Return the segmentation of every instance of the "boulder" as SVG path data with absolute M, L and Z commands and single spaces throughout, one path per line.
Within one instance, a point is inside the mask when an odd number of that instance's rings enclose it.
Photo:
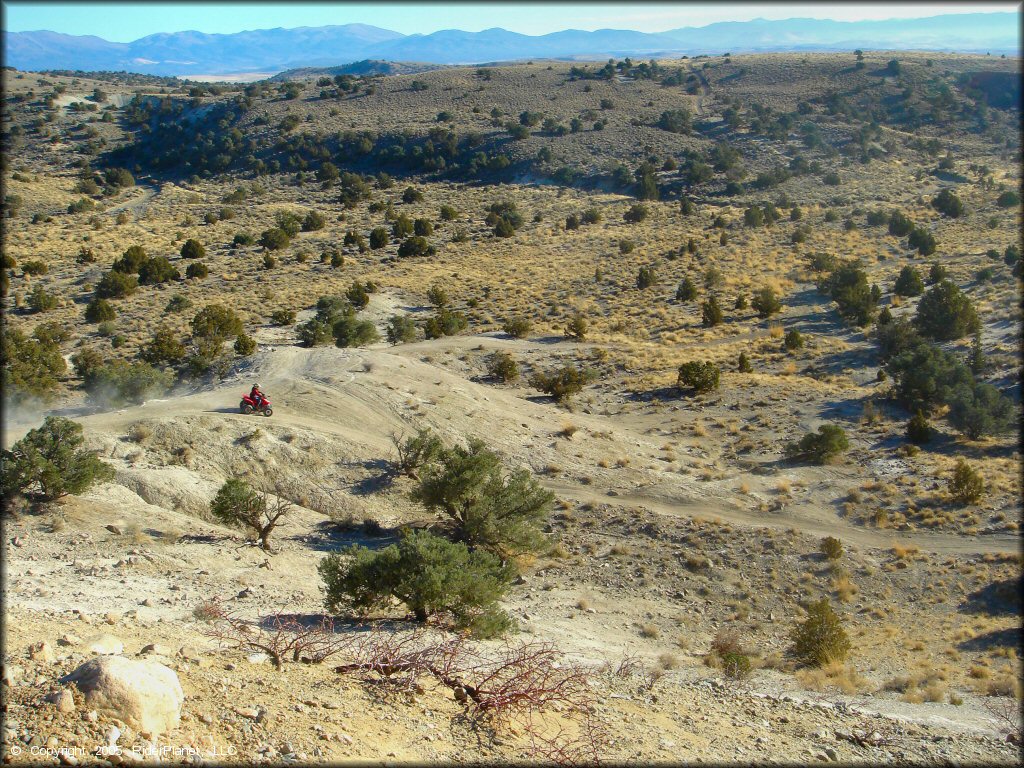
M 103 655 L 115 655 L 123 653 L 124 649 L 123 642 L 118 638 L 112 635 L 106 634 L 101 634 L 89 640 L 86 645 L 86 651 L 92 653 Z
M 53 693 L 47 696 L 47 702 L 54 704 L 59 712 L 64 713 L 69 713 L 74 711 L 75 707 L 73 696 L 69 690 L 62 690 Z
M 90 659 L 60 681 L 75 684 L 85 696 L 86 704 L 98 711 L 116 717 L 141 732 L 160 734 L 173 730 L 179 725 L 184 694 L 176 673 L 162 664 L 152 661 L 138 661 L 114 655 Z
M 22 679 L 24 672 L 23 668 L 17 665 L 4 664 L 2 672 L 2 684 L 11 687 L 16 685 Z
M 47 663 L 52 663 L 55 659 L 55 655 L 52 647 L 47 641 L 41 641 L 29 647 L 29 655 L 32 660 L 41 661 Z

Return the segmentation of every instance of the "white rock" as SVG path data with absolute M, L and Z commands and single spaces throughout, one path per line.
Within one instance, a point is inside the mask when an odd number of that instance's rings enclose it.
M 124 649 L 124 644 L 120 639 L 112 635 L 106 634 L 102 634 L 89 640 L 86 645 L 86 651 L 92 653 L 102 655 L 117 655 L 123 653 Z
M 47 641 L 41 641 L 30 646 L 28 650 L 30 658 L 33 660 L 51 663 L 55 660 L 55 655 L 52 647 Z
M 12 687 L 18 683 L 22 678 L 24 672 L 23 668 L 17 665 L 10 665 L 6 664 L 3 666 L 2 679 L 2 683 L 7 686 Z
M 85 695 L 86 702 L 98 711 L 111 714 L 138 730 L 158 734 L 173 730 L 179 724 L 184 695 L 177 675 L 167 667 L 152 661 L 137 661 L 118 656 L 101 656 L 83 664 L 60 681 L 74 683 Z
M 56 705 L 58 712 L 65 713 L 73 712 L 75 708 L 74 700 L 70 691 L 66 690 L 62 690 L 51 694 L 45 700 Z

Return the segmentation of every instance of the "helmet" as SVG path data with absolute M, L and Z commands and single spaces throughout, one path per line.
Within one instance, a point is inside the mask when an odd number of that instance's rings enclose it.
M 253 386 L 254 389 L 260 389 L 260 385 L 258 383 L 254 383 Z

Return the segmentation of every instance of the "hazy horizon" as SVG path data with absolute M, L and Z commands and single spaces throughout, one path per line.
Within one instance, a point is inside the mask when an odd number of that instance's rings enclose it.
M 405 34 L 429 34 L 446 28 L 474 32 L 496 27 L 528 35 L 542 35 L 567 29 L 594 30 L 610 28 L 654 33 L 682 27 L 700 27 L 723 21 L 780 20 L 807 18 L 841 21 L 876 21 L 971 13 L 1020 12 L 1021 3 L 926 3 L 904 4 L 855 3 L 629 3 L 540 3 L 387 3 L 365 4 L 337 3 L 304 4 L 258 3 L 72 3 L 6 2 L 3 7 L 5 32 L 47 31 L 75 35 L 94 35 L 111 42 L 130 42 L 152 34 L 194 31 L 209 34 L 227 34 L 264 29 L 366 24 Z

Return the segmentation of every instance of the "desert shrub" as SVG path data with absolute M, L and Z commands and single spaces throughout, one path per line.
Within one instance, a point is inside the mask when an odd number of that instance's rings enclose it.
M 747 678 L 751 674 L 752 666 L 749 656 L 741 652 L 727 651 L 721 657 L 721 667 L 724 674 L 728 677 L 735 680 L 739 680 Z
M 638 269 L 637 284 L 637 288 L 641 290 L 648 288 L 655 284 L 657 279 L 655 267 L 651 266 L 643 266 Z
M 30 293 L 27 302 L 29 308 L 34 312 L 38 313 L 50 311 L 56 308 L 58 304 L 58 299 L 56 295 L 47 291 L 40 285 L 36 285 Z
M 47 416 L 42 426 L 31 430 L 9 450 L 2 450 L 2 495 L 8 500 L 15 494 L 29 495 L 41 501 L 50 501 L 69 494 L 80 494 L 95 483 L 111 480 L 115 474 L 113 468 L 99 460 L 95 453 L 82 448 L 84 442 L 81 425 L 63 417 Z
M 835 561 L 840 559 L 844 553 L 844 549 L 840 540 L 832 536 L 828 536 L 822 539 L 820 546 L 820 550 L 827 559 Z
M 991 384 L 975 382 L 972 384 L 964 383 L 952 388 L 944 399 L 950 408 L 948 416 L 950 423 L 968 437 L 975 440 L 984 436 L 1004 432 L 1012 428 L 1017 422 L 1014 403 Z
M 981 499 L 985 491 L 984 481 L 980 474 L 961 458 L 959 459 L 949 482 L 949 491 L 955 501 L 964 505 L 974 503 Z
M 948 189 L 944 189 L 932 200 L 932 206 L 943 215 L 952 218 L 956 218 L 965 214 L 965 208 L 963 203 L 955 193 Z
M 369 302 L 369 293 L 364 284 L 358 281 L 354 281 L 346 291 L 345 297 L 352 306 L 358 310 L 366 307 Z
M 185 259 L 196 259 L 205 258 L 206 254 L 205 248 L 198 240 L 189 238 L 182 246 L 180 252 L 181 257 Z
M 841 662 L 847 657 L 851 644 L 839 616 L 835 612 L 826 598 L 807 606 L 807 618 L 794 628 L 791 634 L 792 645 L 790 651 L 799 662 L 814 667 L 821 667 L 833 662 Z
M 790 351 L 794 351 L 802 348 L 804 345 L 802 334 L 796 329 L 792 329 L 784 335 L 784 348 Z
M 505 473 L 500 457 L 479 440 L 471 439 L 466 447 L 456 446 L 442 450 L 437 461 L 424 465 L 419 485 L 413 492 L 413 499 L 423 504 L 432 512 L 440 512 L 450 520 L 456 540 L 464 542 L 472 549 L 483 549 L 500 556 L 505 557 L 540 551 L 546 542 L 540 527 L 552 508 L 555 496 L 540 486 L 526 469 L 518 469 Z
M 532 328 L 532 323 L 527 318 L 519 317 L 514 317 L 506 321 L 502 327 L 505 333 L 514 338 L 525 338 L 530 332 Z
M 107 298 L 111 299 L 124 298 L 134 293 L 138 286 L 138 279 L 136 275 L 118 271 L 112 270 L 104 274 L 97 284 L 94 291 L 96 298 Z
M 433 224 L 429 219 L 423 218 L 416 218 L 413 223 L 413 230 L 415 235 L 422 236 L 428 236 L 433 234 L 434 230 Z
M 273 497 L 266 493 L 253 490 L 246 481 L 238 478 L 230 478 L 221 486 L 210 505 L 210 512 L 215 519 L 226 525 L 251 530 L 255 535 L 264 551 L 270 551 L 270 537 L 273 531 L 293 507 L 279 496 Z
M 131 173 L 126 168 L 111 168 L 105 171 L 104 176 L 107 185 L 115 187 L 134 187 L 135 181 Z
M 142 246 L 134 245 L 126 249 L 120 258 L 114 261 L 111 267 L 112 270 L 131 274 L 138 273 L 141 268 L 150 258 Z
M 676 292 L 676 300 L 682 302 L 692 301 L 697 297 L 697 289 L 693 281 L 688 276 L 680 282 Z
M 402 200 L 404 203 L 409 204 L 422 201 L 424 199 L 421 191 L 415 188 L 410 186 L 403 191 Z
M 468 326 L 468 320 L 463 313 L 442 307 L 438 309 L 435 315 L 427 320 L 424 324 L 424 333 L 426 339 L 434 339 L 457 334 Z
M 354 308 L 344 313 L 335 320 L 332 325 L 332 334 L 337 347 L 364 346 L 379 341 L 379 335 L 373 322 L 368 320 L 360 320 L 356 318 Z
M 424 256 L 429 256 L 436 253 L 436 248 L 429 243 L 423 236 L 412 236 L 402 242 L 398 249 L 398 255 L 401 257 Z
M 713 327 L 723 322 L 723 313 L 716 296 L 712 294 L 701 304 L 702 322 L 703 327 Z
M 237 335 L 234 345 L 234 351 L 240 356 L 248 356 L 254 353 L 257 347 L 256 341 L 250 336 L 244 333 L 241 333 Z
M 488 375 L 499 381 L 508 382 L 516 380 L 519 375 L 519 370 L 518 365 L 510 353 L 496 352 L 489 356 L 486 363 Z
M 27 261 L 22 264 L 22 273 L 26 276 L 40 276 L 48 273 L 48 267 L 47 263 L 41 260 L 36 259 Z
M 558 402 L 566 402 L 574 395 L 582 391 L 583 387 L 592 381 L 594 377 L 590 371 L 569 365 L 567 365 L 551 373 L 537 372 L 530 377 L 530 385 L 554 398 Z
M 265 250 L 280 250 L 286 248 L 290 242 L 290 236 L 282 229 L 275 227 L 263 231 L 258 242 Z
M 946 279 L 948 273 L 945 267 L 936 261 L 930 267 L 928 280 L 929 284 L 936 284 Z
M 105 321 L 113 321 L 116 317 L 116 311 L 113 306 L 107 300 L 99 298 L 95 298 L 88 303 L 84 312 L 86 322 L 93 323 L 97 323 Z
M 205 279 L 209 274 L 209 269 L 203 262 L 194 262 L 189 264 L 186 270 L 186 278 L 191 279 Z
M 180 294 L 176 294 L 169 300 L 165 308 L 165 311 L 171 313 L 176 313 L 184 311 L 191 308 L 193 304 L 192 300 L 185 296 Z
M 143 361 L 154 365 L 175 364 L 183 360 L 186 355 L 186 348 L 171 328 L 163 326 L 157 329 L 149 343 L 141 350 L 140 357 Z
M 295 321 L 296 317 L 296 313 L 294 310 L 286 309 L 282 309 L 276 310 L 271 314 L 271 321 L 274 325 L 282 327 L 292 325 Z
M 304 218 L 301 225 L 301 230 L 306 232 L 322 230 L 326 225 L 326 219 L 323 214 L 316 211 L 310 211 Z
M 376 227 L 370 231 L 369 245 L 371 249 L 379 249 L 388 245 L 389 241 L 389 236 L 387 230 L 383 227 Z
M 867 275 L 859 260 L 850 260 L 841 263 L 825 282 L 829 295 L 837 304 L 840 315 L 857 325 L 862 327 L 869 324 L 875 313 L 877 297 L 868 283 Z
M 866 221 L 869 226 L 875 226 L 888 225 L 889 221 L 889 214 L 881 210 L 868 211 L 866 215 Z
M 927 443 L 932 439 L 934 431 L 927 418 L 921 410 L 917 410 L 908 422 L 906 430 L 906 436 L 909 442 L 916 445 L 921 445 Z
M 580 314 L 576 314 L 570 320 L 566 326 L 564 333 L 565 337 L 581 341 L 585 339 L 588 328 L 588 323 L 585 317 Z
M 149 397 L 165 394 L 173 384 L 173 374 L 169 371 L 163 371 L 144 361 L 130 363 L 123 360 L 116 359 L 90 370 L 83 378 L 83 385 L 92 400 L 108 405 L 139 404 Z
M 222 342 L 243 332 L 243 325 L 239 316 L 231 309 L 219 304 L 211 304 L 198 311 L 191 322 L 193 336 L 197 338 L 215 340 Z
M 580 220 L 577 214 L 574 213 L 567 216 L 565 222 L 565 230 L 574 230 L 580 228 Z
M 5 325 L 0 340 L 0 364 L 2 368 L 2 390 L 5 397 L 17 402 L 33 396 L 47 401 L 57 388 L 60 376 L 64 374 L 67 366 L 56 340 L 42 337 L 37 332 L 28 338 L 18 329 Z
M 232 247 L 236 248 L 240 246 L 250 246 L 256 243 L 256 240 L 254 236 L 248 233 L 240 232 L 241 233 L 236 233 L 232 240 Z
M 720 380 L 720 369 L 714 362 L 703 362 L 691 361 L 682 364 L 678 369 L 677 380 L 678 389 L 691 388 L 697 393 L 702 393 L 712 391 L 718 388 Z
M 325 584 L 325 605 L 330 612 L 351 611 L 362 613 L 387 608 L 395 599 L 405 604 L 420 622 L 426 622 L 431 615 L 446 612 L 453 616 L 456 626 L 481 637 L 497 635 L 511 627 L 511 620 L 496 603 L 506 593 L 515 570 L 488 552 L 470 550 L 464 543 L 448 541 L 427 531 L 408 531 L 398 544 L 378 550 L 353 545 L 339 553 L 325 557 L 317 568 Z
M 139 268 L 139 283 L 147 285 L 159 284 L 180 278 L 180 273 L 169 261 L 166 257 L 160 256 L 148 260 Z
M 785 454 L 788 459 L 808 461 L 814 464 L 824 464 L 849 449 L 849 441 L 843 428 L 836 425 L 821 425 L 816 432 L 807 432 L 798 442 L 789 442 L 785 447 Z
M 438 308 L 444 307 L 450 303 L 449 296 L 442 286 L 438 285 L 432 285 L 428 290 L 426 295 L 429 302 L 434 306 Z
M 997 207 L 1006 208 L 1010 208 L 1019 206 L 1021 200 L 1020 195 L 1015 191 L 1009 190 L 1000 194 L 996 200 Z
M 927 256 L 935 253 L 937 246 L 936 240 L 932 233 L 922 228 L 915 227 L 910 233 L 908 240 L 908 246 L 917 250 L 920 256 Z
M 914 228 L 914 224 L 906 215 L 899 211 L 894 211 L 889 215 L 888 228 L 889 234 L 898 237 L 909 235 Z
M 894 285 L 894 293 L 901 296 L 916 296 L 921 294 L 924 289 L 923 281 L 917 269 L 912 266 L 908 265 L 903 267 Z
M 737 367 L 737 371 L 743 373 L 751 373 L 753 369 L 745 352 L 741 352 L 738 358 Z
M 453 221 L 458 219 L 460 214 L 458 210 L 452 206 L 447 204 L 440 207 L 439 214 L 442 221 Z
M 423 428 L 418 430 L 416 435 L 402 440 L 396 436 L 393 437 L 397 455 L 397 459 L 391 462 L 395 472 L 404 474 L 414 479 L 418 479 L 418 471 L 426 465 L 437 460 L 442 454 L 444 446 L 441 440 L 428 428 Z
M 624 220 L 628 223 L 639 223 L 647 219 L 650 213 L 648 206 L 641 204 L 633 204 L 624 214 Z
M 290 211 L 278 211 L 275 216 L 275 223 L 276 227 L 284 232 L 289 238 L 293 238 L 298 234 L 301 229 L 302 221 L 298 214 Z
M 670 110 L 662 112 L 656 125 L 663 130 L 674 133 L 689 134 L 692 128 L 692 115 L 689 110 L 685 109 Z
M 415 323 L 412 318 L 406 315 L 392 315 L 389 319 L 386 330 L 386 337 L 389 344 L 396 345 L 402 343 L 411 343 L 416 341 L 417 335 Z
M 958 357 L 930 344 L 919 341 L 911 344 L 888 360 L 885 370 L 893 380 L 893 393 L 896 399 L 912 411 L 921 410 L 927 412 L 946 401 L 952 392 L 962 387 L 972 387 L 973 379 L 968 368 Z M 887 327 L 899 326 L 897 322 Z
M 955 284 L 948 280 L 943 280 L 924 293 L 918 304 L 914 324 L 923 335 L 942 341 L 958 339 L 977 330 L 981 325 L 972 302 Z
M 759 317 L 763 319 L 767 318 L 781 310 L 782 304 L 771 287 L 764 287 L 755 291 L 751 304 L 752 308 L 756 311 Z

